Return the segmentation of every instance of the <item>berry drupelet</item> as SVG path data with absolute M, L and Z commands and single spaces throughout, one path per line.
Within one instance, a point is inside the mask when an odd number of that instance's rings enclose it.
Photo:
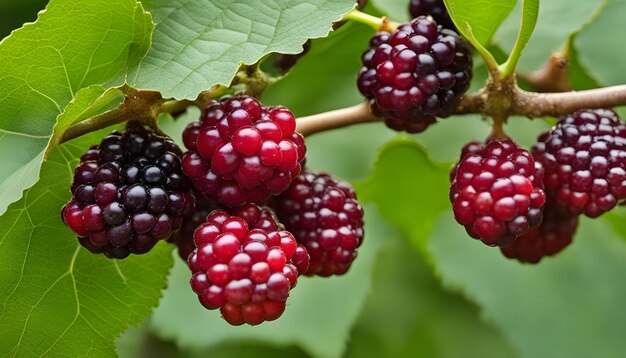
M 580 111 L 560 119 L 552 130 L 541 135 L 532 150 L 535 159 L 543 164 L 545 171 L 544 183 L 547 192 L 553 196 L 558 203 L 568 208 L 572 214 L 584 214 L 590 217 L 597 217 L 626 200 L 626 126 L 613 111 L 606 109 Z
M 469 235 L 491 246 L 505 246 L 541 223 L 543 207 L 546 199 L 542 184 L 543 172 L 541 165 L 535 162 L 529 152 L 519 147 L 510 139 L 492 140 L 483 147 L 471 142 L 463 151 L 464 155 L 453 172 L 450 196 L 456 221 L 464 226 Z
M 362 56 L 362 66 L 358 78 L 358 87 L 362 95 L 369 99 L 374 113 L 383 117 L 388 127 L 413 133 L 422 132 L 430 125 L 436 122 L 436 117 L 447 117 L 452 113 L 459 99 L 468 89 L 472 71 L 472 61 L 468 45 L 454 31 L 443 28 L 428 18 L 420 17 L 407 24 L 402 24 L 394 33 L 379 32 L 370 41 L 370 47 Z
M 578 216 L 570 213 L 567 209 L 554 202 L 549 198 L 544 209 L 543 220 L 541 224 L 537 227 L 532 229 L 526 234 L 519 237 L 510 245 L 505 247 L 501 247 L 501 251 L 506 257 L 527 263 L 538 263 L 543 257 L 552 256 L 560 252 L 572 242 L 578 223 Z
M 340 275 L 346 273 L 357 254 L 357 249 L 361 244 L 364 236 L 363 225 L 363 209 L 356 199 L 356 193 L 349 183 L 335 180 L 327 174 L 319 174 L 305 170 L 294 181 L 289 189 L 275 200 L 275 206 L 279 218 L 288 230 L 293 233 L 297 240 L 305 246 L 311 258 L 310 266 L 305 275 L 317 275 L 321 276 Z
M 207 218 L 206 222 L 197 228 L 194 234 L 194 240 L 197 247 L 190 256 L 188 264 L 193 274 L 190 284 L 203 306 L 211 310 L 219 308 L 224 319 L 232 325 L 250 324 L 255 325 L 276 319 L 282 315 L 291 289 L 295 287 L 299 275 L 308 269 L 309 257 L 304 247 L 298 245 L 294 237 L 287 231 L 277 231 L 278 227 L 270 213 L 253 204 L 248 204 L 231 214 L 221 210 L 213 211 Z
M 148 252 L 158 241 L 168 239 L 172 233 L 180 228 L 184 216 L 190 214 L 194 206 L 194 200 L 188 180 L 182 171 L 180 157 L 182 153 L 175 143 L 168 138 L 157 135 L 140 124 L 131 122 L 124 133 L 114 132 L 106 136 L 98 146 L 94 146 L 84 154 L 75 170 L 74 179 L 71 187 L 72 199 L 62 210 L 63 222 L 78 235 L 80 243 L 93 253 L 102 253 L 108 257 L 120 259 L 127 257 L 130 253 L 141 254 Z
M 456 31 L 456 28 L 444 4 L 443 0 L 411 0 L 409 6 L 409 12 L 412 18 L 416 18 L 422 16 L 432 16 L 437 23 L 445 28 L 451 29 Z
M 294 177 L 300 173 L 306 150 L 303 137 L 295 131 L 296 127 L 295 116 L 285 107 L 265 107 L 257 100 L 248 96 L 223 97 L 220 102 L 214 101 L 204 110 L 200 120 L 187 126 L 183 134 L 183 139 L 188 151 L 183 158 L 183 170 L 192 179 L 195 189 L 226 207 L 237 207 L 247 202 L 262 203 L 272 195 L 280 194 L 288 188 Z

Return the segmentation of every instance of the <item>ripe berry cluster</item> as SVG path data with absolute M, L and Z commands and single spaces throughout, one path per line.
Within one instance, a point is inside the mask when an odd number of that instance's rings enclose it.
M 194 200 L 187 177 L 182 173 L 180 158 L 182 153 L 176 144 L 167 138 L 159 136 L 145 128 L 140 124 L 131 122 L 124 133 L 114 132 L 104 138 L 100 144 L 91 148 L 81 157 L 80 164 L 75 168 L 74 180 L 71 187 L 72 199 L 62 210 L 62 218 L 66 225 L 76 233 L 81 244 L 93 253 L 102 253 L 110 258 L 123 259 L 131 253 L 140 254 L 148 252 L 158 241 L 168 239 L 172 233 L 180 228 L 184 217 L 193 210 Z
M 370 40 L 370 46 L 361 57 L 363 65 L 358 76 L 358 87 L 362 95 L 370 101 L 373 112 L 383 117 L 388 127 L 413 133 L 421 132 L 436 121 L 436 117 L 446 117 L 451 114 L 458 100 L 468 89 L 472 71 L 472 61 L 468 45 L 452 30 L 441 27 L 430 17 L 420 17 L 407 24 L 402 25 L 392 33 L 380 32 Z
M 303 243 L 311 257 L 311 263 L 305 274 L 322 276 L 339 275 L 346 273 L 357 254 L 357 249 L 363 240 L 363 211 L 356 199 L 356 195 L 352 187 L 348 183 L 335 180 L 327 174 L 321 174 L 305 171 L 295 179 L 289 190 L 277 198 L 276 203 L 277 213 L 282 223 Z
M 543 169 L 533 159 L 528 151 L 520 148 L 511 140 L 490 141 L 484 147 L 471 143 L 464 149 L 462 158 L 453 172 L 450 195 L 456 220 L 465 227 L 469 235 L 489 245 L 507 245 L 517 238 L 540 224 L 542 219 L 542 208 L 545 203 L 546 197 L 543 187 Z
M 230 214 L 221 210 L 213 211 L 195 231 L 193 237 L 196 248 L 189 257 L 189 266 L 192 272 L 191 287 L 198 295 L 200 302 L 208 309 L 220 309 L 225 320 L 233 325 L 249 324 L 254 325 L 277 319 L 283 313 L 290 290 L 295 287 L 299 274 L 307 270 L 309 263 L 309 257 L 306 251 L 288 231 L 281 230 L 271 213 L 253 204 L 248 204 Z
M 216 200 L 228 207 L 236 207 L 248 202 L 263 203 L 272 195 L 278 195 L 287 189 L 294 178 L 300 173 L 306 150 L 303 137 L 295 131 L 296 127 L 295 117 L 286 107 L 265 107 L 255 98 L 244 96 L 235 96 L 212 102 L 204 111 L 199 121 L 191 124 L 186 128 L 183 134 L 184 143 L 189 151 L 183 156 L 183 170 L 191 179 L 196 190 L 212 200 Z
M 265 106 L 250 96 L 238 95 L 211 102 L 203 112 L 200 120 L 189 125 L 183 133 L 183 141 L 189 152 L 184 153 L 168 138 L 160 136 L 138 123 L 129 122 L 125 133 L 113 132 L 84 154 L 76 170 L 71 190 L 73 199 L 62 209 L 62 219 L 78 236 L 81 244 L 94 253 L 104 253 L 107 257 L 121 259 L 132 253 L 141 254 L 148 252 L 159 240 L 166 240 L 178 246 L 179 255 L 187 262 L 192 272 L 191 286 L 206 309 L 220 309 L 225 320 L 234 325 L 247 324 L 254 325 L 276 319 L 283 313 L 290 290 L 294 288 L 299 275 L 340 275 L 347 272 L 363 239 L 363 211 L 350 184 L 332 179 L 329 175 L 302 170 L 306 151 L 303 137 L 296 131 L 295 117 L 287 108 Z M 278 207 L 289 232 L 277 220 L 271 207 L 259 207 L 257 203 Z
M 500 246 L 504 255 L 524 262 L 537 263 L 542 257 L 554 255 L 572 242 L 580 214 L 593 218 L 597 217 L 626 201 L 626 126 L 616 113 L 607 109 L 579 111 L 560 119 L 552 129 L 540 135 L 531 153 L 519 147 L 509 139 L 490 141 L 486 144 L 471 142 L 463 149 L 460 162 L 452 169 L 450 195 L 456 220 L 463 225 L 471 236 L 481 240 L 487 244 Z

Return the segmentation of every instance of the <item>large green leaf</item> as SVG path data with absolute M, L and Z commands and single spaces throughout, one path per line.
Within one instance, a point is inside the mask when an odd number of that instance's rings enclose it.
M 0 161 L 4 164 L 0 176 L 0 215 L 5 211 L 7 206 L 21 197 L 23 190 L 31 186 L 37 181 L 44 152 L 57 117 L 83 88 L 99 84 L 108 88 L 122 85 L 128 68 L 138 63 L 149 47 L 152 27 L 151 18 L 135 0 L 95 0 L 84 2 L 65 0 L 52 0 L 45 11 L 40 13 L 36 22 L 25 26 L 0 42 Z
M 516 357 L 515 353 L 504 340 L 502 334 L 490 325 L 481 321 L 478 308 L 459 295 L 445 291 L 423 258 L 419 257 L 409 246 L 408 241 L 397 239 L 388 241 L 379 256 L 375 271 L 372 292 L 353 331 L 348 347 L 347 357 L 434 357 L 442 358 L 469 357 Z
M 81 247 L 72 232 L 63 225 L 60 216 L 61 207 L 70 198 L 69 187 L 77 159 L 91 142 L 99 138 L 97 134 L 60 146 L 42 166 L 40 181 L 26 192 L 21 200 L 11 205 L 5 215 L 0 218 L 0 315 L 0 356 L 79 356 L 100 357 L 114 354 L 114 339 L 130 325 L 141 323 L 157 303 L 166 284 L 167 273 L 172 263 L 171 246 L 162 242 L 149 254 L 118 261 L 108 259 L 101 255 L 93 255 Z
M 626 329 L 626 311 L 622 306 L 626 299 L 626 286 L 622 283 L 626 269 L 626 246 L 607 225 L 604 220 L 583 219 L 573 244 L 554 258 L 547 258 L 538 265 L 526 265 L 504 258 L 498 249 L 488 247 L 468 237 L 460 225 L 456 224 L 451 214 L 446 214 L 437 224 L 430 245 L 437 269 L 445 284 L 459 289 L 482 307 L 484 317 L 501 328 L 508 340 L 526 357 L 620 357 L 626 350 L 626 342 L 623 333 Z
M 133 82 L 138 87 L 160 90 L 166 97 L 195 99 L 199 92 L 217 84 L 230 84 L 240 64 L 253 64 L 271 52 L 298 53 L 307 39 L 327 36 L 333 24 L 356 5 L 353 0 L 304 0 L 300 1 L 270 0 L 249 1 L 245 0 L 143 0 L 144 5 L 154 15 L 157 26 L 155 30 L 153 46 L 141 64 Z
M 626 73 L 621 66 L 626 60 L 626 48 L 615 44 L 622 42 L 618 38 L 626 29 L 626 23 L 624 22 L 623 15 L 626 11 L 626 0 L 617 0 L 608 2 L 596 19 L 578 34 L 575 41 L 575 45 L 579 52 L 580 63 L 589 70 L 590 74 L 602 83 L 609 85 L 614 85 L 626 83 Z
M 358 187 L 363 199 L 377 204 L 386 219 L 408 234 L 418 249 L 425 251 L 427 238 L 439 214 L 451 205 L 447 201 L 449 187 L 448 172 L 452 164 L 438 164 L 431 161 L 423 147 L 408 139 L 401 138 L 387 144 L 382 150 L 370 178 Z
M 296 344 L 312 355 L 323 358 L 340 357 L 351 328 L 358 316 L 370 287 L 370 277 L 379 246 L 390 234 L 390 230 L 380 218 L 374 206 L 366 206 L 366 232 L 365 241 L 359 249 L 359 254 L 348 274 L 340 277 L 324 278 L 300 278 L 297 286 L 291 293 L 286 311 L 280 319 L 254 327 L 248 326 L 232 327 L 220 317 L 219 311 L 209 311 L 203 308 L 189 286 L 190 272 L 184 263 L 178 260 L 171 274 L 169 286 L 160 305 L 156 310 L 151 321 L 151 325 L 157 335 L 168 340 L 175 340 L 178 346 L 185 349 L 195 349 L 206 348 L 226 341 L 245 340 L 261 341 L 270 344 L 285 346 Z

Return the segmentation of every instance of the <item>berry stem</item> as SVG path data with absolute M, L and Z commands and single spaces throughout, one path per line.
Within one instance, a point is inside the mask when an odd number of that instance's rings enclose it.
M 316 133 L 338 128 L 346 127 L 355 124 L 379 121 L 380 119 L 371 113 L 368 102 L 363 103 L 350 107 L 299 118 L 297 120 L 297 131 L 304 136 L 309 136 Z
M 506 118 L 503 118 L 493 117 L 492 131 L 488 138 L 490 139 L 488 140 L 504 139 L 508 138 L 508 136 L 504 130 L 504 125 L 506 121 Z
M 130 119 L 137 121 L 141 121 L 154 128 L 156 124 L 155 118 L 158 114 L 158 110 L 164 101 L 159 92 L 151 91 L 140 91 L 127 86 L 120 88 L 126 96 L 124 102 L 117 109 L 109 111 L 97 116 L 92 117 L 72 125 L 63 134 L 59 143 L 63 143 L 94 131 L 124 122 Z
M 522 11 L 522 17 L 521 24 L 516 42 L 510 55 L 506 62 L 500 66 L 499 70 L 501 78 L 506 78 L 513 75 L 523 51 L 527 44 L 533 32 L 537 21 L 539 9 L 539 0 L 523 0 Z
M 381 17 L 381 18 L 362 12 L 357 9 L 353 9 L 353 10 L 347 13 L 340 21 L 353 20 L 362 23 L 371 27 L 377 31 L 382 31 L 391 32 L 395 30 L 398 26 L 398 24 L 389 20 L 389 19 L 385 17 Z

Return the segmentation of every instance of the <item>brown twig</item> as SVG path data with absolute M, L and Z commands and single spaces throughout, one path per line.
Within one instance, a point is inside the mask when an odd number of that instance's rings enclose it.
M 614 86 L 590 90 L 555 93 L 547 93 L 543 94 L 528 92 L 518 89 L 516 91 L 513 103 L 514 105 L 511 109 L 513 114 L 521 115 L 533 118 L 538 117 L 551 116 L 556 117 L 572 113 L 579 110 L 588 109 L 609 108 L 619 106 L 626 104 L 626 85 Z
M 572 90 L 567 71 L 569 66 L 569 60 L 562 54 L 558 52 L 552 54 L 548 60 L 542 68 L 530 74 L 520 74 L 518 77 L 532 86 L 539 92 L 566 92 Z
M 297 120 L 297 131 L 298 131 L 305 136 L 332 129 L 340 128 L 359 123 L 379 121 L 380 119 L 371 113 L 369 106 L 369 104 L 365 102 L 361 104 L 346 108 L 318 114 L 299 118 Z

